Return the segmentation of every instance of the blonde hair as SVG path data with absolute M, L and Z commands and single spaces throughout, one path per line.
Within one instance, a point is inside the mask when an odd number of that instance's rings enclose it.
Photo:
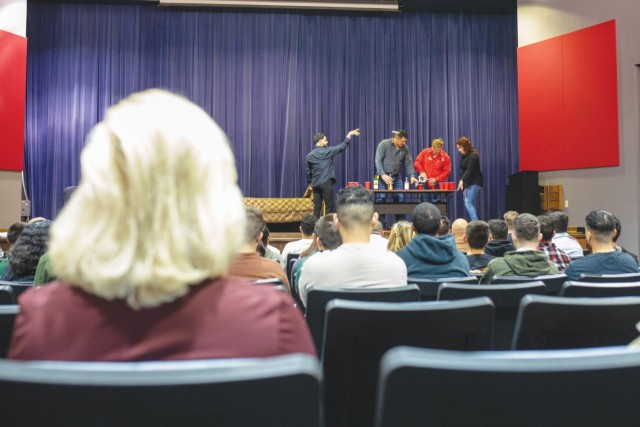
M 439 147 L 443 147 L 444 143 L 443 139 L 439 138 L 432 140 L 432 147 L 434 148 Z
M 53 225 L 51 230 L 50 261 L 59 278 L 90 293 L 110 300 L 121 297 L 133 308 L 151 307 L 175 300 L 188 292 L 188 286 L 225 274 L 231 259 L 237 252 L 244 238 L 245 213 L 237 180 L 235 162 L 225 134 L 206 112 L 186 99 L 161 90 L 154 89 L 132 95 L 108 110 L 103 121 L 95 126 L 81 155 L 82 179 L 78 188 Z
M 411 241 L 414 236 L 414 234 L 411 223 L 407 221 L 397 221 L 392 227 L 390 231 L 389 239 L 387 247 L 391 251 L 396 252 L 404 247 Z

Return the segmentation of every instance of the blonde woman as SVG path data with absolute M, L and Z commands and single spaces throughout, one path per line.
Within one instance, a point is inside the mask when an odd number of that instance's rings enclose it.
M 228 265 L 242 244 L 245 216 L 233 156 L 224 133 L 204 111 L 186 99 L 160 90 L 151 90 L 130 96 L 107 111 L 104 120 L 93 128 L 81 157 L 82 179 L 78 188 L 53 225 L 49 250 L 50 261 L 59 281 L 23 294 L 9 355 L 15 359 L 80 360 L 152 360 L 257 357 L 300 352 L 315 354 L 307 327 L 289 296 L 275 289 L 257 287 L 226 277 Z
M 411 241 L 414 236 L 414 232 L 411 223 L 407 221 L 402 220 L 395 223 L 392 227 L 390 231 L 388 246 L 387 246 L 390 251 L 396 252 L 404 247 Z

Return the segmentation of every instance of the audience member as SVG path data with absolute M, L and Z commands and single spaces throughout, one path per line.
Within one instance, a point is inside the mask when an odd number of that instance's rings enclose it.
M 512 211 L 507 211 L 503 216 L 503 218 L 506 224 L 507 228 L 507 240 L 513 243 L 512 236 L 514 232 L 514 223 L 515 219 L 520 214 L 516 211 L 510 210 Z
M 261 240 L 265 224 L 262 212 L 258 208 L 252 207 L 246 207 L 245 241 L 241 247 L 238 255 L 229 265 L 228 276 L 240 278 L 251 281 L 255 280 L 264 279 L 277 278 L 282 280 L 285 287 L 291 289 L 284 270 L 276 261 L 264 258 L 257 252 L 257 248 L 258 244 Z
M 293 266 L 294 272 L 294 278 L 296 290 L 297 290 L 302 267 L 306 261 L 311 256 L 318 252 L 322 252 L 326 250 L 333 250 L 339 247 L 342 243 L 342 238 L 333 219 L 333 214 L 329 214 L 320 218 L 316 224 L 314 235 L 314 242 L 317 250 L 307 255 L 303 253 Z
M 622 229 L 621 222 L 617 217 L 615 217 L 616 231 L 615 235 L 613 239 L 613 245 L 615 250 L 625 253 L 627 253 L 633 257 L 637 264 L 639 261 L 638 256 L 635 254 L 628 251 L 623 247 L 622 246 L 617 244 L 617 241 L 621 234 Z
M 541 215 L 537 217 L 540 225 L 541 240 L 538 245 L 538 249 L 546 253 L 549 258 L 556 266 L 560 272 L 564 272 L 571 261 L 571 259 L 565 252 L 560 249 L 551 241 L 554 231 L 554 221 L 549 215 Z
M 489 236 L 489 241 L 484 249 L 484 253 L 496 257 L 502 257 L 507 252 L 516 250 L 516 249 L 511 240 L 507 239 L 509 235 L 506 221 L 499 219 L 493 219 L 488 221 L 490 235 Z
M 47 251 L 47 247 L 49 240 L 49 230 L 52 222 L 48 220 L 41 220 L 27 225 L 11 250 L 9 257 L 9 264 L 5 269 L 0 279 L 4 281 L 9 281 L 34 282 L 35 274 L 40 257 Z
M 388 250 L 388 243 L 389 243 L 388 239 L 383 237 L 383 226 L 381 222 L 376 219 L 373 225 L 372 232 L 370 238 L 370 243 L 373 245 L 378 247 L 382 250 Z
M 477 274 L 485 271 L 488 264 L 495 257 L 484 253 L 484 248 L 487 244 L 489 239 L 489 225 L 485 221 L 477 220 L 469 223 L 466 230 L 465 241 L 469 247 L 469 251 L 467 254 L 467 259 L 469 263 L 471 273 Z
M 456 247 L 453 235 L 436 236 L 441 223 L 441 215 L 439 209 L 431 203 L 422 202 L 414 210 L 412 216 L 412 223 L 416 235 L 406 247 L 397 252 L 398 256 L 405 262 L 409 277 L 432 279 L 451 277 L 462 277 L 469 276 L 470 268 L 466 257 Z
M 287 243 L 283 249 L 282 255 L 286 262 L 288 253 L 295 254 L 299 254 L 306 250 L 311 244 L 313 240 L 313 232 L 318 218 L 311 214 L 307 214 L 302 218 L 300 227 L 301 239 Z
M 308 291 L 313 286 L 348 288 L 354 287 L 379 288 L 402 286 L 407 285 L 407 270 L 401 259 L 392 251 L 382 251 L 369 243 L 370 236 L 374 221 L 378 217 L 374 211 L 374 197 L 372 192 L 359 186 L 343 188 L 338 194 L 337 211 L 333 218 L 344 243 L 336 249 L 316 254 L 306 261 L 300 275 L 299 290 L 301 300 L 305 305 Z
M 512 236 L 516 251 L 512 251 L 505 253 L 503 257 L 494 259 L 489 263 L 485 272 L 479 282 L 484 284 L 491 283 L 493 276 L 514 276 L 512 275 L 533 277 L 541 275 L 553 274 L 557 274 L 558 270 L 554 263 L 552 263 L 544 252 L 537 250 L 539 240 L 541 239 L 539 222 L 536 217 L 530 214 L 520 214 L 514 221 L 514 232 Z
M 469 223 L 463 218 L 459 218 L 454 220 L 451 226 L 451 231 L 455 239 L 455 243 L 458 250 L 466 254 L 469 250 L 468 244 L 465 241 L 466 229 Z
M 564 212 L 556 211 L 551 213 L 554 223 L 554 229 L 555 233 L 551 241 L 560 249 L 564 251 L 571 259 L 580 258 L 584 256 L 583 250 L 578 240 L 568 234 L 568 226 L 569 218 Z
M 445 234 L 450 234 L 451 230 L 451 223 L 449 219 L 446 215 L 441 215 L 441 225 L 438 231 L 438 236 L 447 235 Z
M 388 242 L 387 249 L 393 252 L 396 252 L 403 248 L 411 241 L 414 236 L 414 233 L 412 225 L 409 221 L 401 220 L 394 224 L 391 228 Z
M 616 233 L 615 226 L 616 217 L 607 211 L 599 210 L 589 212 L 585 219 L 586 225 L 586 241 L 591 250 L 591 255 L 578 259 L 574 259 L 564 272 L 570 280 L 579 280 L 581 274 L 590 274 L 594 275 L 613 274 L 638 273 L 638 265 L 631 255 L 621 252 L 615 250 L 613 246 L 613 239 Z
M 10 226 L 7 232 L 7 240 L 9 244 L 9 250 L 4 252 L 4 258 L 0 262 L 0 278 L 9 264 L 8 257 L 10 253 L 12 247 L 15 243 L 27 224 L 24 222 L 16 222 Z
M 290 297 L 277 289 L 256 286 L 224 276 L 244 239 L 245 217 L 232 151 L 223 132 L 204 111 L 184 98 L 154 89 L 130 96 L 108 110 L 103 121 L 93 129 L 81 156 L 82 176 L 81 184 L 52 226 L 49 256 L 59 281 L 21 294 L 21 311 L 16 320 L 9 356 L 14 359 L 124 361 L 261 357 L 292 353 L 316 354 L 308 329 Z
M 278 262 L 283 269 L 286 269 L 286 263 L 279 250 L 273 246 L 269 244 L 270 230 L 266 224 L 262 231 L 262 237 L 258 245 L 258 253 L 264 258 Z

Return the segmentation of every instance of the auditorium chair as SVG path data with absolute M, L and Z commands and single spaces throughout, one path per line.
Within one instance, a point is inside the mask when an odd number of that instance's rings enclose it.
M 285 292 L 289 292 L 288 291 L 284 285 L 282 279 L 278 278 L 268 278 L 266 279 L 260 279 L 254 280 L 249 282 L 250 284 L 263 286 L 272 287 Z
M 297 354 L 267 358 L 140 362 L 32 362 L 0 361 L 0 389 L 2 411 L 0 415 L 3 425 L 108 426 L 228 426 L 238 427 L 277 426 L 282 427 L 321 426 L 320 411 L 320 369 L 317 359 L 308 355 Z
M 16 300 L 17 300 L 20 295 L 25 291 L 34 287 L 33 282 L 9 281 L 0 281 L 0 286 L 10 286 L 13 290 Z
M 548 349 L 560 349 L 594 347 L 625 345 L 639 336 L 635 326 L 640 320 L 640 297 L 604 298 L 575 298 L 529 295 L 521 301 L 513 339 L 512 349 L 517 350 Z
M 613 297 L 636 296 L 640 296 L 640 282 L 623 282 L 601 283 L 572 281 L 568 281 L 564 283 L 559 295 L 567 297 Z
M 11 340 L 15 319 L 21 308 L 17 305 L 0 305 L 0 358 L 5 358 L 7 354 Z
M 289 283 L 293 283 L 292 279 L 292 275 L 293 265 L 298 259 L 301 255 L 298 253 L 289 253 L 288 252 L 285 267 L 286 265 L 286 275 L 289 281 Z
M 478 276 L 468 276 L 466 277 L 458 277 L 434 279 L 429 279 L 410 277 L 407 279 L 407 283 L 412 284 L 416 284 L 420 289 L 420 297 L 422 301 L 434 301 L 437 299 L 438 289 L 441 284 L 446 282 L 447 283 L 474 284 L 478 284 Z
M 580 274 L 580 281 L 584 282 L 599 283 L 608 283 L 631 282 L 640 282 L 640 272 L 636 273 L 614 274 L 595 275 L 591 274 Z
M 459 301 L 390 303 L 334 300 L 328 303 L 325 326 L 325 339 L 322 363 L 324 375 L 325 417 L 326 425 L 331 427 L 354 426 L 369 426 L 373 424 L 376 389 L 381 357 L 388 349 L 401 345 L 461 350 L 489 350 L 491 343 L 491 334 L 495 307 L 489 298 L 483 297 Z
M 558 274 L 548 275 L 543 275 L 531 277 L 525 276 L 494 276 L 491 280 L 491 284 L 508 284 L 523 283 L 535 281 L 541 281 L 547 286 L 547 294 L 552 295 L 557 295 L 563 284 L 567 279 L 567 277 L 563 272 Z
M 324 338 L 325 317 L 327 304 L 332 300 L 337 299 L 363 301 L 394 302 L 416 302 L 420 300 L 419 288 L 415 285 L 409 285 L 391 288 L 334 288 L 310 287 L 307 298 L 306 320 L 315 344 L 318 356 L 322 354 L 322 350 Z
M 624 347 L 543 351 L 501 352 L 474 352 L 470 353 L 402 347 L 389 350 L 382 359 L 380 384 L 377 402 L 376 427 L 469 426 L 473 425 L 494 426 L 637 426 L 640 418 L 640 406 L 636 400 L 640 392 L 640 349 Z
M 493 331 L 492 350 L 510 350 L 521 298 L 528 294 L 546 295 L 546 286 L 540 281 L 523 283 L 504 285 L 475 285 L 444 283 L 440 285 L 438 292 L 438 300 L 457 300 L 485 296 L 491 299 L 495 307 L 495 319 Z
M 0 288 L 0 305 L 12 305 L 16 304 L 16 298 L 12 287 L 11 286 L 1 285 Z

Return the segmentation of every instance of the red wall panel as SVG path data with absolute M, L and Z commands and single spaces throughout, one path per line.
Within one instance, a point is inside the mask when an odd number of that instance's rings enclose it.
M 27 42 L 26 38 L 0 30 L 0 170 L 7 170 L 22 171 L 23 165 L 24 129 L 26 82 L 26 62 Z
M 536 170 L 540 171 L 612 166 L 619 165 L 617 72 L 615 20 L 601 24 L 521 48 L 518 53 L 520 144 L 520 170 Z

